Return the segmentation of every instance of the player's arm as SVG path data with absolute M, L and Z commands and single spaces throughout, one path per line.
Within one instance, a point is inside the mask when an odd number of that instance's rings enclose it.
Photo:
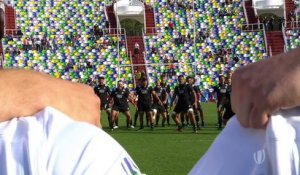
M 157 94 L 153 89 L 151 93 L 154 98 L 158 101 L 159 105 L 163 105 L 162 101 L 160 99 Z
M 192 95 L 194 96 L 194 100 L 193 105 L 194 106 L 197 108 L 197 95 L 195 91 L 196 90 L 191 89 L 192 91 Z
M 108 101 L 110 101 L 111 97 L 111 92 L 109 87 L 107 87 L 106 93 Z
M 169 96 L 169 92 L 168 94 L 165 90 L 165 94 L 166 94 L 164 99 L 163 100 L 163 104 L 167 104 Z
M 57 79 L 45 74 L 37 72 L 25 70 L 0 70 L 0 107 L 0 121 L 6 121 L 16 117 L 27 116 L 31 116 L 48 106 L 50 106 L 66 114 L 75 120 L 88 122 L 98 126 L 100 126 L 100 117 L 99 108 L 100 100 L 95 94 L 92 88 L 86 85 Z
M 130 94 L 128 99 L 130 103 L 136 107 L 136 103 L 135 102 L 137 98 L 136 97 L 135 92 L 134 92 L 130 93 Z
M 175 92 L 174 92 L 172 97 L 171 100 L 171 106 L 172 106 L 177 96 L 176 89 Z

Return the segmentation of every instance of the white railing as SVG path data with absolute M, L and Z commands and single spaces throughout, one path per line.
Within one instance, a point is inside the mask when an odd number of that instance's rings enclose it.
M 109 36 L 117 36 L 124 35 L 126 34 L 126 30 L 123 28 L 112 28 L 108 29 L 100 29 L 105 33 L 102 35 Z M 21 35 L 17 35 L 17 31 L 19 31 L 19 29 L 5 29 L 5 33 L 3 34 L 8 35 L 15 37 L 13 36 L 19 36 Z M 62 34 L 52 34 L 50 35 L 59 36 L 66 36 L 68 35 Z
M 245 0 L 243 0 L 243 6 L 244 14 L 246 21 L 247 24 L 249 24 L 248 18 L 248 14 L 246 10 Z
M 287 44 L 287 40 L 284 26 L 283 25 L 282 23 L 282 33 L 284 40 L 284 52 L 287 52 L 287 47 L 286 49 Z
M 295 21 L 291 22 L 286 22 L 284 27 L 287 29 L 300 29 L 300 21 Z
M 128 56 L 128 47 L 127 38 L 126 29 L 124 29 L 125 35 L 124 33 L 125 37 L 126 49 L 126 53 Z
M 265 45 L 266 53 L 268 53 L 268 47 L 266 33 L 265 27 L 263 24 L 263 29 L 264 39 Z
M 283 12 L 284 14 L 283 15 L 285 20 L 285 24 L 287 21 L 286 8 L 286 4 L 284 0 L 283 6 L 283 10 L 284 8 Z
M 148 27 L 146 28 L 145 29 L 144 34 L 147 35 L 151 35 L 155 34 L 162 33 L 163 29 L 160 27 Z
M 260 31 L 264 30 L 264 25 L 261 23 L 257 23 L 255 24 L 250 24 L 242 25 L 240 29 L 243 31 Z
M 273 56 L 272 49 L 271 45 L 270 47 L 269 45 L 270 57 L 272 57 Z
M 136 87 L 136 83 L 134 75 L 135 74 L 133 66 L 132 54 L 130 50 L 130 54 L 131 68 L 132 74 L 133 78 L 132 76 L 133 80 L 134 87 Z

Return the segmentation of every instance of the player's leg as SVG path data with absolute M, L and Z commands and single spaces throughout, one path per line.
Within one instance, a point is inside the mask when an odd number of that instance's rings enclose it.
M 139 118 L 140 122 L 140 129 L 143 129 L 144 127 L 144 122 L 143 124 L 144 119 L 143 121 L 144 111 L 138 111 Z
M 129 110 L 127 110 L 123 112 L 126 117 L 126 124 L 127 128 L 134 128 L 132 124 L 131 126 L 132 121 L 131 120 L 131 115 Z
M 151 129 L 155 128 L 154 127 L 154 120 L 153 113 L 151 109 L 149 109 L 145 112 L 147 113 L 145 114 L 149 116 L 149 120 Z
M 160 119 L 160 113 L 159 113 L 157 108 L 155 105 L 153 108 L 153 115 L 155 119 L 155 127 L 157 127 Z
M 191 122 L 193 127 L 193 131 L 196 132 L 197 131 L 196 128 L 196 123 L 194 113 L 194 111 L 192 107 L 190 107 L 187 112 L 187 115 Z
M 219 105 L 218 110 L 218 129 L 222 129 L 222 121 L 224 113 L 224 107 L 221 105 Z
M 109 107 L 107 107 L 106 110 L 105 109 L 107 116 L 109 124 L 111 121 L 110 122 L 111 116 L 111 108 Z
M 166 108 L 167 118 L 167 125 L 170 126 L 170 120 L 169 107 L 168 103 L 167 102 L 164 106 L 165 110 Z
M 200 103 L 199 104 L 199 108 L 198 109 L 200 114 L 201 122 L 201 126 L 204 127 L 205 127 L 204 113 L 203 109 Z
M 180 113 L 180 118 L 182 122 L 182 126 L 185 127 L 186 126 L 185 119 L 185 115 L 182 113 Z
M 114 121 L 117 115 L 118 115 L 118 111 L 113 109 L 112 110 L 110 117 L 110 129 L 114 130 L 113 129 L 114 125 Z
M 137 121 L 139 114 L 138 113 L 138 109 L 136 109 L 134 116 L 134 126 L 136 126 Z
M 173 112 L 172 117 L 174 121 L 178 127 L 177 131 L 178 129 L 178 131 L 182 131 L 182 124 L 180 118 L 180 113 L 178 113 L 174 111 L 174 114 Z
M 164 112 L 159 113 L 162 115 L 163 118 L 162 121 L 162 127 L 165 127 L 165 122 L 167 119 L 167 112 L 164 111 Z
M 198 105 L 196 109 L 196 106 L 193 105 L 193 109 L 196 122 L 197 128 L 198 129 L 200 129 L 199 119 L 200 120 L 198 112 L 198 107 L 199 107 Z

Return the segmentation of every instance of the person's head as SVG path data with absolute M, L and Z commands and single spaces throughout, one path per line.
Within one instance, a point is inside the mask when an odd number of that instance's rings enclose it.
M 99 81 L 100 85 L 105 85 L 105 78 L 103 77 L 99 77 Z
M 219 75 L 219 82 L 220 84 L 224 84 L 225 83 L 225 79 L 224 75 Z
M 226 79 L 226 83 L 229 85 L 231 85 L 231 78 L 227 77 Z
M 117 84 L 117 88 L 121 90 L 122 89 L 124 88 L 124 84 L 122 80 L 119 80 Z
M 189 76 L 185 79 L 187 79 L 187 82 L 191 85 L 195 84 L 194 83 L 194 78 L 191 76 Z
M 227 77 L 227 78 L 231 79 L 232 77 L 233 72 L 230 70 L 229 72 L 228 70 Z
M 144 77 L 141 81 L 141 86 L 143 87 L 147 87 L 148 85 L 148 80 L 145 78 Z
M 183 75 L 179 75 L 178 77 L 178 81 L 179 85 L 183 85 L 185 82 L 184 76 Z

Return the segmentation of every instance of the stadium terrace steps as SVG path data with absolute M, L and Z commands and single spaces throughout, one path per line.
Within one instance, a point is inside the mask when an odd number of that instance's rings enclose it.
M 145 9 L 146 9 L 145 13 L 146 17 L 146 27 L 149 28 L 155 27 L 154 14 L 153 8 L 151 6 L 145 5 Z
M 117 28 L 116 18 L 113 10 L 113 6 L 111 5 L 112 6 L 107 6 L 106 9 L 108 17 L 109 23 L 110 28 Z
M 292 11 L 294 11 L 295 6 L 293 0 L 285 0 L 285 5 L 286 11 L 285 9 L 286 17 L 288 17 L 288 14 Z
M 253 24 L 258 23 L 258 19 L 255 14 L 252 4 L 252 0 L 248 0 L 250 1 L 245 1 L 246 13 L 247 13 L 248 21 L 249 24 Z
M 143 37 L 141 36 L 127 36 L 127 41 L 129 54 L 131 51 L 132 56 L 132 60 L 133 64 L 144 64 L 144 53 L 143 55 L 144 49 L 144 44 Z M 134 52 L 135 45 L 136 41 L 139 45 L 139 54 L 135 55 Z M 136 67 L 135 65 L 134 70 L 134 71 L 137 70 L 142 71 L 140 70 L 145 70 L 145 66 L 140 66 Z
M 268 31 L 270 32 L 266 32 L 267 39 L 267 43 L 269 48 L 271 47 L 273 57 L 275 55 L 277 55 L 284 52 L 284 42 L 283 35 L 281 31 Z M 269 51 L 270 53 L 270 48 Z
M 15 29 L 16 29 L 15 11 L 13 7 L 9 6 L 5 6 L 5 25 L 6 29 L 9 29 L 7 32 L 9 32 L 6 34 L 12 34 L 13 30 Z M 11 29 L 12 29 L 10 32 L 9 30 Z

